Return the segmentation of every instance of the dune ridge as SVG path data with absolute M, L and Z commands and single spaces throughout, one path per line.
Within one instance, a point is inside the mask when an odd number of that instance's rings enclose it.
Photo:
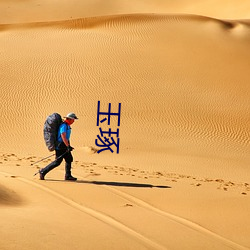
M 82 18 L 70 19 L 61 20 L 57 21 L 47 21 L 33 22 L 6 24 L 0 24 L 2 30 L 8 29 L 19 28 L 32 28 L 59 27 L 76 28 L 74 29 L 81 28 L 86 29 L 98 27 L 103 26 L 109 27 L 116 24 L 116 28 L 123 28 L 125 27 L 118 24 L 123 23 L 128 23 L 132 22 L 135 23 L 139 23 L 161 21 L 185 22 L 188 21 L 212 21 L 220 23 L 223 26 L 230 29 L 235 27 L 235 26 L 240 23 L 250 27 L 249 19 L 242 19 L 228 20 L 194 14 L 175 14 L 151 13 L 153 14 L 145 13 L 138 13 L 134 14 L 130 14 L 98 16 Z

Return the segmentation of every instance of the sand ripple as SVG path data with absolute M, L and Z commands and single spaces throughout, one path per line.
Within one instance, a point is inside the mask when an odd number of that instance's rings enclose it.
M 0 42 L 2 46 L 1 77 L 1 96 L 0 100 L 2 116 L 6 117 L 6 129 L 12 129 L 7 134 L 3 128 L 0 135 L 5 142 L 5 148 L 32 151 L 34 145 L 45 150 L 42 137 L 42 125 L 46 116 L 52 112 L 66 113 L 73 110 L 86 120 L 82 124 L 76 125 L 76 133 L 89 146 L 93 143 L 96 136 L 95 125 L 97 100 L 101 101 L 104 106 L 111 101 L 115 110 L 117 103 L 122 102 L 123 141 L 120 149 L 134 148 L 127 153 L 134 155 L 136 151 L 149 154 L 158 152 L 161 156 L 157 158 L 157 166 L 166 166 L 169 148 L 174 155 L 209 158 L 230 158 L 246 167 L 249 157 L 249 113 L 250 109 L 248 75 L 250 53 L 248 47 L 250 39 L 249 21 L 227 21 L 192 15 L 159 15 L 137 14 L 96 17 L 54 22 L 32 23 L 13 25 L 0 25 Z M 82 148 L 82 140 L 78 140 L 75 145 Z M 14 141 L 18 139 L 27 143 L 20 145 Z M 135 164 L 142 161 L 135 158 Z

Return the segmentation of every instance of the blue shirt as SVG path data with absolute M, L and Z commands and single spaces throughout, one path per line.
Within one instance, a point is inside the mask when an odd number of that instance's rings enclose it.
M 68 124 L 64 123 L 62 123 L 59 128 L 58 131 L 58 136 L 57 140 L 59 143 L 62 142 L 62 138 L 61 135 L 62 133 L 66 133 L 66 137 L 68 141 L 70 138 L 71 132 L 71 128 Z

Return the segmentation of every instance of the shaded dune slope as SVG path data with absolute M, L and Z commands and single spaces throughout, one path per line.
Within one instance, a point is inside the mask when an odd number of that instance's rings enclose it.
M 4 186 L 0 185 L 0 206 L 3 205 L 12 206 L 21 205 L 23 201 L 22 200 L 17 193 L 11 190 L 10 190 Z

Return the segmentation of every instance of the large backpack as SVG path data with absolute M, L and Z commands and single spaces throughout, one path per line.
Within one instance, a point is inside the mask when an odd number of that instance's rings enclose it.
M 49 151 L 54 151 L 57 145 L 57 139 L 58 131 L 59 127 L 63 122 L 61 115 L 57 113 L 52 113 L 54 114 L 49 115 L 46 120 L 44 124 L 44 129 L 43 131 L 44 135 L 44 139 L 47 147 Z

